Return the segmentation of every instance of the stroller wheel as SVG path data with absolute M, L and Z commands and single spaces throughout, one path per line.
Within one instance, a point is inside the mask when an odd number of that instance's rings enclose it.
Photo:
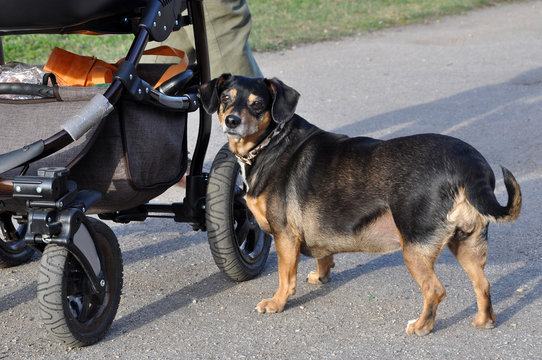
M 94 218 L 89 218 L 90 223 L 97 235 L 94 240 L 106 283 L 104 296 L 100 297 L 92 294 L 90 282 L 76 258 L 64 247 L 54 244 L 50 244 L 46 247 L 41 260 L 37 291 L 41 319 L 52 336 L 72 347 L 84 346 L 92 344 L 100 340 L 109 328 L 116 314 L 120 299 L 122 284 L 122 258 L 117 238 L 111 229 L 104 223 Z
M 252 214 L 247 208 L 244 197 L 245 193 L 244 186 L 240 174 L 240 167 L 236 159 L 226 145 L 218 153 L 214 159 L 209 177 L 206 199 L 206 224 L 211 252 L 218 268 L 234 281 L 243 281 L 251 279 L 260 274 L 264 267 L 269 253 L 272 237 L 260 229 Z
M 3 231 L 2 232 L 4 236 L 0 239 L 0 268 L 5 268 L 19 265 L 29 260 L 34 255 L 34 250 L 25 244 L 23 239 L 26 231 L 26 225 L 21 225 L 16 230 L 11 218 L 11 214 L 7 213 L 2 213 L 0 216 L 0 225 Z

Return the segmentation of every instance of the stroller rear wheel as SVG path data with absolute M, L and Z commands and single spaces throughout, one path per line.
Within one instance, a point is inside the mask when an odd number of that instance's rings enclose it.
M 248 209 L 244 197 L 246 193 L 240 175 L 240 167 L 236 159 L 226 145 L 217 154 L 213 162 L 209 178 L 206 199 L 206 222 L 210 247 L 215 262 L 221 271 L 234 281 L 243 281 L 251 279 L 260 274 L 264 267 L 269 253 L 272 237 L 261 229 Z
M 54 244 L 50 244 L 46 247 L 41 260 L 37 292 L 41 319 L 52 336 L 72 347 L 91 345 L 100 340 L 109 328 L 116 314 L 119 304 L 122 285 L 122 260 L 121 253 L 117 238 L 111 229 L 104 223 L 94 218 L 89 218 L 90 223 L 97 235 L 94 240 L 104 276 L 105 282 L 105 294 L 101 297 L 93 294 L 89 280 L 76 258 L 64 247 Z
M 34 250 L 25 244 L 23 239 L 26 231 L 26 225 L 20 225 L 16 230 L 11 218 L 11 214 L 7 213 L 2 213 L 0 216 L 0 225 L 2 229 L 3 236 L 0 239 L 0 268 L 5 268 L 19 265 L 29 260 L 34 255 Z

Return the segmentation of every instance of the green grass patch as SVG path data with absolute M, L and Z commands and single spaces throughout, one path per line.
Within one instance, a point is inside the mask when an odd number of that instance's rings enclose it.
M 290 47 L 295 44 L 337 39 L 343 37 L 393 26 L 422 22 L 439 18 L 446 15 L 453 15 L 463 13 L 467 11 L 500 2 L 511 2 L 504 0 L 499 1 L 479 0 L 250 0 L 249 4 L 253 17 L 253 28 L 250 39 L 252 48 L 257 51 L 274 51 Z
M 253 25 L 250 41 L 252 48 L 256 51 L 276 51 L 291 47 L 296 44 L 332 40 L 369 31 L 373 31 L 388 27 L 422 22 L 439 18 L 443 16 L 463 13 L 467 11 L 501 2 L 515 2 L 510 0 L 296 0 L 248 0 L 253 17 Z M 34 64 L 44 64 L 53 48 L 57 46 L 82 55 L 94 56 L 110 62 L 116 61 L 127 53 L 132 39 L 130 35 L 87 36 L 83 35 L 22 35 L 3 37 L 5 60 L 10 61 L 14 60 Z
M 130 46 L 133 36 L 131 35 L 109 35 L 101 36 L 79 35 L 62 35 L 32 34 L 30 35 L 9 36 L 3 37 L 3 44 L 5 61 L 17 61 L 32 64 L 44 64 L 47 60 L 53 48 L 56 46 L 81 55 L 95 56 L 106 61 L 113 62 L 125 56 Z

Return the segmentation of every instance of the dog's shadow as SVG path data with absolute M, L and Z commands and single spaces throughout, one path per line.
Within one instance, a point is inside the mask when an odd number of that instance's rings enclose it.
M 501 277 L 492 283 L 492 297 L 497 319 L 496 328 L 511 321 L 515 315 L 542 297 L 542 277 L 536 268 L 526 265 Z M 387 268 L 393 272 L 392 268 L 405 266 L 401 251 L 391 254 L 381 255 L 362 264 L 339 272 L 332 272 L 330 281 L 322 286 L 308 285 L 310 290 L 303 293 L 299 292 L 290 299 L 286 305 L 285 311 L 308 304 L 313 301 L 332 293 L 343 286 L 359 278 L 372 272 Z M 441 317 L 437 316 L 434 331 L 442 330 L 468 319 L 472 319 L 477 314 L 476 296 L 467 279 L 471 292 L 472 304 L 448 317 Z M 462 271 L 452 254 L 443 253 L 437 263 L 446 266 L 458 266 L 458 271 Z M 518 292 L 517 278 L 521 278 L 523 283 L 535 283 L 524 292 Z M 412 288 L 416 291 L 420 290 L 412 278 Z M 299 281 L 304 281 L 304 274 L 299 273 L 298 277 Z M 423 300 L 420 292 L 419 307 Z M 272 261 L 275 254 L 270 254 L 270 260 Z M 304 257 L 301 261 L 312 260 Z M 276 267 L 267 271 L 277 271 Z
M 404 262 L 401 251 L 389 254 L 381 255 L 362 264 L 355 267 L 344 270 L 340 272 L 334 272 L 332 269 L 331 277 L 329 282 L 320 286 L 318 285 L 308 285 L 311 290 L 301 295 L 292 297 L 288 302 L 285 309 L 298 307 L 310 302 L 319 297 L 327 295 L 335 291 L 339 288 L 356 279 L 366 274 L 386 268 L 399 267 L 404 267 Z M 298 276 L 298 281 L 306 281 L 306 274 L 299 273 Z

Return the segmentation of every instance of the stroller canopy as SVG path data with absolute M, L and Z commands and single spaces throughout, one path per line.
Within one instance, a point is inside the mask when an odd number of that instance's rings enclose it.
M 130 22 L 124 20 L 142 15 L 140 9 L 146 5 L 147 0 L 26 0 L 20 1 L 6 0 L 2 2 L 0 14 L 0 35 L 32 33 L 72 33 L 76 32 L 113 33 L 132 33 L 132 28 Z M 186 4 L 182 7 L 186 9 Z

